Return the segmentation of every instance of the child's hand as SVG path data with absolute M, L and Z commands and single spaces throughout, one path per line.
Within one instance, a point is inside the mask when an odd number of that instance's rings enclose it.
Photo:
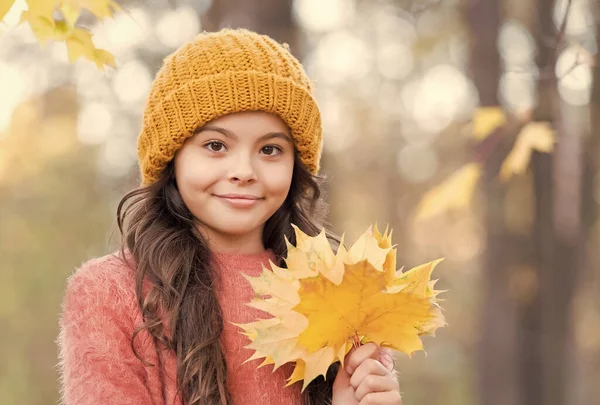
M 345 358 L 344 368 L 340 367 L 333 385 L 333 392 L 332 405 L 402 405 L 399 387 L 393 371 L 386 367 L 379 361 L 380 349 L 373 343 L 368 343 L 348 352 Z

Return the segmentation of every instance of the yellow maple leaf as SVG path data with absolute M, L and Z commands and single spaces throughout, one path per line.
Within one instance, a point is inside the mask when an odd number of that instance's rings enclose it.
M 80 57 L 84 57 L 96 63 L 97 67 L 103 70 L 105 65 L 115 68 L 116 66 L 114 56 L 105 50 L 96 48 L 93 42 L 91 33 L 83 28 L 76 27 L 71 31 L 71 35 L 65 40 L 67 48 L 69 60 L 72 63 Z
M 472 120 L 473 130 L 472 128 L 473 137 L 479 140 L 486 138 L 491 132 L 505 123 L 506 119 L 505 113 L 501 107 L 481 107 L 476 109 Z
M 119 9 L 118 4 L 111 0 L 65 0 L 61 1 L 47 0 L 27 0 L 28 9 L 21 13 L 20 23 L 27 22 L 38 40 L 43 47 L 49 40 L 65 42 L 67 48 L 69 60 L 71 64 L 82 56 L 93 62 L 102 70 L 107 66 L 116 68 L 115 57 L 110 52 L 95 47 L 92 40 L 92 34 L 86 29 L 74 25 L 83 9 L 87 9 L 101 19 L 112 16 L 113 11 Z M 0 21 L 10 9 L 15 0 L 0 0 Z M 65 21 L 58 21 L 54 19 L 53 14 L 57 4 L 64 17 Z
M 295 367 L 287 385 L 303 380 L 303 390 L 315 378 L 326 373 L 332 362 L 341 361 L 356 342 L 371 342 L 410 354 L 423 347 L 419 336 L 432 333 L 446 323 L 436 298 L 439 291 L 433 290 L 434 281 L 430 280 L 431 273 L 440 260 L 425 264 L 404 272 L 395 270 L 395 254 L 387 228 L 383 235 L 376 229 L 369 228 L 347 251 L 342 245 L 334 255 L 324 232 L 311 238 L 294 225 L 297 243 L 295 247 L 288 243 L 287 268 L 281 268 L 272 263 L 257 277 L 246 276 L 257 295 L 248 305 L 271 314 L 272 318 L 237 325 L 251 341 L 246 347 L 255 351 L 247 361 L 264 358 L 262 365 L 273 364 L 274 370 L 288 362 L 295 362 Z
M 390 230 L 388 235 L 388 229 L 387 225 L 383 234 L 381 234 L 377 227 L 377 224 L 375 224 L 373 235 L 377 241 L 380 248 L 385 249 L 389 249 L 386 255 L 383 265 L 384 272 L 386 273 L 386 281 L 389 283 L 395 279 L 396 269 L 396 256 L 397 250 L 392 244 L 391 239 L 392 235 L 392 231 Z
M 73 7 L 72 5 L 67 3 L 61 2 L 59 4 L 59 8 L 62 13 L 65 20 L 70 26 L 75 26 L 76 23 L 81 13 L 81 10 Z
M 48 18 L 53 20 L 53 13 L 55 9 L 56 5 L 56 0 L 26 0 L 28 7 L 28 11 L 35 15 Z
M 2 21 L 7 13 L 9 12 L 12 7 L 13 3 L 14 5 L 15 0 L 0 0 L 0 21 Z
M 506 181 L 516 174 L 521 174 L 525 172 L 530 160 L 532 151 L 535 150 L 546 153 L 550 153 L 554 149 L 555 139 L 554 132 L 549 122 L 531 122 L 522 128 L 511 151 L 504 161 L 500 170 L 499 176 L 502 181 Z
M 56 22 L 50 17 L 34 13 L 30 10 L 26 10 L 21 13 L 21 22 L 27 22 L 30 26 L 34 34 L 42 46 L 44 46 L 48 40 L 59 40 L 57 41 L 65 40 L 70 35 L 68 26 L 62 22 Z
M 409 354 L 422 348 L 422 344 L 415 330 L 415 325 L 427 324 L 431 319 L 429 298 L 424 295 L 408 294 L 403 289 L 395 293 L 387 293 L 385 274 L 375 269 L 366 259 L 357 263 L 346 266 L 343 282 L 338 286 L 321 277 L 301 281 L 300 296 L 300 303 L 292 309 L 308 317 L 309 325 L 298 338 L 298 343 L 312 352 L 326 346 L 332 346 L 335 352 L 354 336 L 366 336 L 378 345 L 385 345 Z
M 462 167 L 440 184 L 427 192 L 421 200 L 417 207 L 415 219 L 418 221 L 425 220 L 440 214 L 452 210 L 461 209 L 468 206 L 472 198 L 476 184 L 481 174 L 481 166 L 476 163 L 468 163 Z

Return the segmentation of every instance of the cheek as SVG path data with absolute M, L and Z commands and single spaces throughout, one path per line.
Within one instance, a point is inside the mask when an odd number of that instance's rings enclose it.
M 265 182 L 264 181 L 265 187 L 271 194 L 284 197 L 287 196 L 291 183 L 293 167 L 285 167 L 278 169 L 274 170 L 270 170 L 266 175 Z
M 212 182 L 211 170 L 208 170 L 206 162 L 192 150 L 188 149 L 182 149 L 180 154 L 176 155 L 175 166 L 175 176 L 180 191 L 183 195 L 187 194 L 191 191 L 199 190 L 207 188 Z

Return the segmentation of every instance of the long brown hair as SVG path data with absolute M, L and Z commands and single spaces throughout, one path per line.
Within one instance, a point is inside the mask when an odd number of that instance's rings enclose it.
M 230 395 L 226 387 L 226 363 L 220 344 L 220 336 L 223 329 L 222 314 L 214 288 L 218 275 L 211 267 L 211 253 L 205 240 L 197 228 L 197 223 L 181 197 L 176 185 L 173 161 L 163 171 L 159 180 L 150 186 L 135 189 L 124 196 L 117 209 L 117 221 L 121 236 L 121 255 L 125 258 L 128 251 L 136 264 L 132 266 L 136 273 L 136 293 L 144 321 L 133 334 L 131 345 L 138 358 L 148 366 L 155 366 L 146 362 L 135 350 L 133 342 L 140 331 L 147 330 L 157 343 L 174 352 L 177 358 L 177 382 L 178 390 L 185 405 L 225 405 L 230 403 Z M 314 236 L 324 227 L 327 210 L 322 185 L 325 178 L 312 175 L 296 156 L 290 191 L 284 203 L 265 225 L 263 235 L 264 247 L 274 252 L 280 266 L 286 265 L 282 259 L 287 253 L 284 236 L 295 245 L 295 235 L 291 224 L 295 224 L 305 233 Z M 330 366 L 326 380 L 320 377 L 312 382 L 302 395 L 305 405 L 323 405 L 331 403 L 333 382 L 338 364 Z M 328 237 L 335 249 L 339 244 L 339 238 L 328 231 Z

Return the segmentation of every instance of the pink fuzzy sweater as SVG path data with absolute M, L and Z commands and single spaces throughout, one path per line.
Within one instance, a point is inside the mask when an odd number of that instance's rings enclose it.
M 176 394 L 175 374 L 177 361 L 173 354 L 156 346 L 147 331 L 140 333 L 135 341 L 137 351 L 144 359 L 157 366 L 145 366 L 134 354 L 130 346 L 131 337 L 135 329 L 143 320 L 136 302 L 134 272 L 117 256 L 110 255 L 88 261 L 70 277 L 64 299 L 58 340 L 61 378 L 61 393 L 65 405 L 121 405 L 181 405 L 181 399 Z M 242 348 L 250 341 L 230 322 L 246 323 L 269 315 L 245 305 L 254 295 L 249 284 L 241 274 L 259 275 L 262 265 L 274 258 L 271 251 L 255 255 L 217 254 L 222 274 L 222 285 L 218 290 L 218 298 L 222 308 L 224 320 L 222 343 L 228 368 L 227 381 L 234 405 L 301 404 L 300 383 L 285 388 L 285 378 L 291 374 L 291 365 L 286 365 L 273 372 L 270 365 L 257 369 L 261 359 L 242 364 L 252 354 L 251 350 Z

